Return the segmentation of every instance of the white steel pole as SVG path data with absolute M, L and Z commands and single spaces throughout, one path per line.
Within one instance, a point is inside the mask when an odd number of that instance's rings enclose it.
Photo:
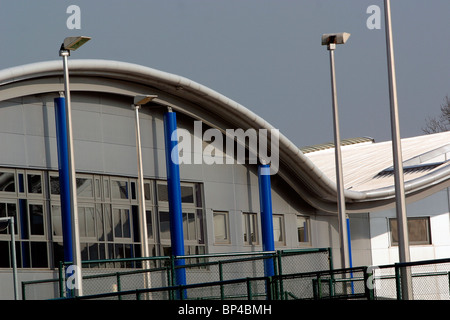
M 72 229 L 73 260 L 72 262 L 75 267 L 75 285 L 74 290 L 75 296 L 82 296 L 82 274 L 81 253 L 80 246 L 79 225 L 77 199 L 77 192 L 76 177 L 74 157 L 73 136 L 71 110 L 71 102 L 69 84 L 68 59 L 70 52 L 69 50 L 60 50 L 60 54 L 63 58 L 64 77 L 64 81 L 66 109 L 67 135 L 68 158 L 69 166 L 70 193 L 71 195 Z
M 346 212 L 344 192 L 344 186 L 343 177 L 340 133 L 338 112 L 337 95 L 336 84 L 335 69 L 334 52 L 336 44 L 332 43 L 327 46 L 330 53 L 331 88 L 332 88 L 333 115 L 334 129 L 335 157 L 337 191 L 337 193 L 339 231 L 340 246 L 341 268 L 349 268 L 348 238 L 347 231 Z
M 402 156 L 399 122 L 395 68 L 393 44 L 391 19 L 390 0 L 384 0 L 385 13 L 386 35 L 387 58 L 389 81 L 390 108 L 391 120 L 392 142 L 396 201 L 396 209 L 398 233 L 399 245 L 399 260 L 401 263 L 410 262 L 409 240 L 408 235 L 406 207 L 404 184 Z M 411 279 L 406 272 L 402 272 L 402 299 L 412 299 L 412 292 Z

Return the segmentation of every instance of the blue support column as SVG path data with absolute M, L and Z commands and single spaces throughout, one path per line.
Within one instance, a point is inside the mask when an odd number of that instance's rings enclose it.
M 167 178 L 170 221 L 171 247 L 173 256 L 183 256 L 185 253 L 184 249 L 183 218 L 181 200 L 180 174 L 179 169 L 177 128 L 176 113 L 169 111 L 164 114 L 164 126 L 165 142 L 166 162 Z M 186 275 L 185 268 L 175 268 L 175 285 L 186 285 Z M 175 267 L 181 266 L 185 265 L 185 259 L 175 259 Z
M 262 239 L 262 243 L 263 251 L 275 251 L 274 238 L 273 227 L 272 208 L 271 189 L 270 170 L 270 166 L 263 164 L 258 167 L 259 190 L 260 202 L 261 219 Z M 265 276 L 274 276 L 274 268 L 273 259 L 265 259 Z
M 65 105 L 65 97 L 54 98 L 56 126 L 57 145 L 58 155 L 59 177 L 60 190 L 61 208 L 64 256 L 64 261 L 69 262 L 73 262 L 72 226 L 71 217 L 71 204 L 70 191 L 69 168 L 67 134 L 66 112 Z

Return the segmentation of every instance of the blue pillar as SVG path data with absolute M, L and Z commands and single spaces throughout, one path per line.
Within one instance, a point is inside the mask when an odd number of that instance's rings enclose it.
M 65 97 L 54 98 L 56 126 L 57 145 L 58 155 L 59 177 L 60 190 L 61 208 L 64 256 L 64 261 L 69 262 L 73 262 L 72 230 L 71 215 L 71 206 L 69 174 L 68 148 L 67 141 L 67 125 L 66 120 Z
M 180 175 L 179 169 L 178 148 L 177 128 L 176 113 L 169 111 L 164 114 L 164 127 L 165 143 L 166 163 L 169 207 L 170 217 L 170 227 L 172 256 L 182 256 L 185 254 L 184 249 L 183 218 L 181 200 Z M 175 285 L 186 285 L 186 275 L 185 268 L 175 268 Z M 175 267 L 185 265 L 184 259 L 175 259 Z
M 275 251 L 274 238 L 273 227 L 272 208 L 271 189 L 270 170 L 270 166 L 262 164 L 258 168 L 259 190 L 260 203 L 261 219 L 262 239 L 262 243 L 263 251 Z M 265 259 L 265 276 L 274 276 L 274 268 L 273 259 Z

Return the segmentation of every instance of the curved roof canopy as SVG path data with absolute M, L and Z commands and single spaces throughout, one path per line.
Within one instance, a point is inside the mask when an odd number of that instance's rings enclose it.
M 276 129 L 263 119 L 245 107 L 213 90 L 186 78 L 139 65 L 115 61 L 101 60 L 71 60 L 69 62 L 71 91 L 83 91 L 111 93 L 130 97 L 130 103 L 136 94 L 155 94 L 159 97 L 153 101 L 159 104 L 172 107 L 176 111 L 184 113 L 212 127 L 223 130 L 240 128 L 245 129 Z M 331 173 L 325 173 L 327 170 L 316 165 L 311 156 L 307 156 L 280 132 L 279 139 L 279 169 L 277 174 L 288 184 L 306 201 L 317 209 L 332 213 L 336 212 L 337 188 Z M 0 70 L 0 101 L 34 94 L 57 93 L 63 90 L 63 78 L 62 61 L 41 62 Z M 348 212 L 361 212 L 394 204 L 394 188 L 392 184 L 371 189 L 359 190 L 345 189 Z M 415 178 L 405 184 L 407 197 L 413 199 L 426 196 L 431 191 L 448 186 L 450 174 L 450 166 L 445 165 Z

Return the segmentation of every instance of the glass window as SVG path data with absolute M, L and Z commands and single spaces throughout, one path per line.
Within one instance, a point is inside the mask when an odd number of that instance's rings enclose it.
M 168 188 L 166 184 L 158 184 L 157 186 L 158 196 L 158 200 L 161 201 L 168 201 Z
M 3 192 L 16 192 L 15 185 L 14 173 L 10 172 L 0 172 L 0 191 Z
M 91 178 L 76 178 L 77 189 L 77 193 L 78 197 L 92 198 L 94 194 L 93 191 L 93 182 Z
M 309 219 L 308 217 L 301 216 L 297 216 L 297 232 L 298 242 L 301 243 L 308 243 L 310 242 Z
M 14 227 L 15 231 L 15 234 L 17 234 L 17 225 L 18 223 L 16 215 L 16 204 L 14 203 L 0 203 L 0 217 L 14 217 L 15 219 L 15 223 Z M 7 223 L 2 224 L 0 227 L 0 234 L 10 234 L 10 231 Z
M 41 175 L 39 174 L 27 174 L 28 189 L 28 193 L 37 194 L 42 194 L 42 188 L 41 179 Z
M 152 215 L 150 210 L 146 210 L 146 216 L 147 230 L 147 234 L 148 238 L 154 239 L 153 238 L 153 230 Z
M 160 235 L 161 239 L 170 239 L 170 219 L 169 212 L 164 211 L 160 211 L 159 213 L 160 223 Z
M 431 239 L 430 222 L 429 217 L 422 217 L 418 218 L 407 218 L 407 222 L 409 242 L 412 245 L 417 245 L 432 244 Z M 389 219 L 390 224 L 391 238 L 393 247 L 398 245 L 398 234 L 397 219 Z
M 128 209 L 124 209 L 114 208 L 113 211 L 114 234 L 115 237 L 120 238 L 131 238 L 131 229 L 130 214 L 130 210 Z
M 228 216 L 228 212 L 214 212 L 213 215 L 214 232 L 215 242 L 218 243 L 230 243 L 229 236 Z
M 52 195 L 59 195 L 60 193 L 60 187 L 59 176 L 50 176 L 50 191 Z
M 145 200 L 151 200 L 151 190 L 150 183 L 144 183 L 144 190 Z
M 244 240 L 244 244 L 248 244 L 252 245 L 258 243 L 257 224 L 257 215 L 254 213 L 243 213 L 242 217 L 243 219 L 243 229 L 244 233 L 243 236 Z
M 37 204 L 30 204 L 29 206 L 30 230 L 31 235 L 44 235 L 44 216 L 43 205 Z
M 63 237 L 62 226 L 61 207 L 58 205 L 52 205 L 51 209 L 52 225 L 52 230 L 53 236 L 59 237 Z
M 187 186 L 181 186 L 181 199 L 182 203 L 194 203 L 194 196 L 193 187 Z
M 281 215 L 273 215 L 273 228 L 274 238 L 274 242 L 283 243 L 283 245 L 285 241 L 284 232 L 284 217 Z
M 48 266 L 47 242 L 32 242 L 30 243 L 31 251 L 31 257 L 32 265 L 30 265 L 34 268 L 47 268 Z
M 128 182 L 124 180 L 111 180 L 111 184 L 112 198 L 117 199 L 129 199 L 129 197 Z
M 193 213 L 183 213 L 183 235 L 185 240 L 196 240 L 196 236 L 195 219 L 195 214 Z

